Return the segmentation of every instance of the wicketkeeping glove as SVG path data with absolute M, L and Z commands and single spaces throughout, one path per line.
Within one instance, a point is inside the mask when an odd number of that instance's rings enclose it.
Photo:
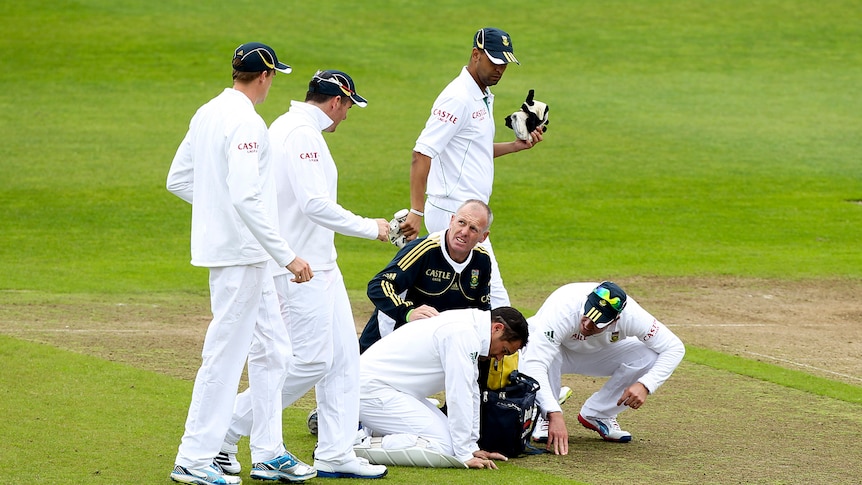
M 401 249 L 407 242 L 406 236 L 403 235 L 401 229 L 400 224 L 405 221 L 409 212 L 407 209 L 401 209 L 394 214 L 394 218 L 389 223 L 389 242 Z
M 547 131 L 548 117 L 549 108 L 547 104 L 540 101 L 534 100 L 534 90 L 530 89 L 526 100 L 522 105 L 520 110 L 506 117 L 505 122 L 506 126 L 514 130 L 516 137 L 522 140 L 529 140 L 531 132 L 537 129 L 541 129 L 543 133 Z

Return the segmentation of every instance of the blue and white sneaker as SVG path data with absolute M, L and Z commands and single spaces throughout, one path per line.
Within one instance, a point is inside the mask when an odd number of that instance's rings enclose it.
M 289 452 L 285 450 L 285 454 L 272 460 L 254 464 L 250 474 L 250 478 L 261 480 L 276 481 L 299 482 L 308 480 L 317 476 L 318 474 L 316 469 L 299 460 Z
M 599 433 L 604 440 L 613 442 L 626 443 L 631 441 L 632 436 L 629 432 L 622 430 L 615 418 L 584 417 L 580 413 L 577 420 L 585 427 Z
M 372 464 L 366 459 L 358 456 L 356 461 L 352 463 L 343 465 L 336 465 L 325 462 L 319 460 L 315 460 L 314 465 L 318 472 L 318 477 L 325 478 L 344 478 L 373 479 L 382 478 L 387 475 L 389 469 L 384 465 L 378 465 Z
M 176 464 L 170 476 L 173 481 L 186 484 L 199 485 L 237 485 L 241 484 L 241 478 L 229 475 L 224 475 L 216 465 L 213 464 L 203 469 L 190 469 Z

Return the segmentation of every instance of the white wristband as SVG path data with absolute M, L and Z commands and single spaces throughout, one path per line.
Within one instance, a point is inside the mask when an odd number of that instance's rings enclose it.
M 421 212 L 415 209 L 411 208 L 409 212 L 416 215 L 420 217 L 424 217 L 424 212 Z

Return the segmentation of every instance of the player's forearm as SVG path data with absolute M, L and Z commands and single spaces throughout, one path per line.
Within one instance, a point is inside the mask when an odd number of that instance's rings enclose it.
M 374 305 L 376 309 L 394 320 L 397 327 L 407 322 L 408 314 L 413 307 L 399 297 L 401 292 L 390 282 L 377 275 L 369 284 L 367 294 L 370 300 Z
M 314 223 L 343 235 L 368 239 L 376 239 L 378 234 L 376 220 L 357 215 L 341 206 L 334 200 L 324 197 L 318 197 L 307 200 L 302 212 Z
M 286 240 L 282 238 L 276 229 L 270 222 L 269 217 L 265 212 L 258 210 L 238 210 L 237 212 L 252 234 L 260 244 L 275 261 L 280 266 L 285 267 L 297 257 L 296 253 L 292 250 Z
M 638 379 L 648 390 L 651 393 L 655 392 L 672 374 L 682 360 L 685 352 L 684 346 L 680 342 L 679 346 L 675 346 L 671 349 L 661 353 L 659 355 L 652 367 L 645 375 Z
M 550 384 L 549 371 L 550 363 L 555 361 L 555 355 L 552 349 L 547 349 L 545 345 L 537 338 L 534 347 L 530 349 L 530 354 L 521 359 L 519 366 L 523 373 L 535 378 L 540 386 L 536 397 L 543 414 L 547 416 L 548 413 L 561 412 L 561 408 Z
M 413 154 L 410 172 L 410 196 L 411 208 L 424 213 L 425 196 L 428 176 L 430 172 L 431 158 L 414 150 Z
M 477 442 L 479 421 L 475 413 L 478 409 L 478 403 L 473 401 L 471 397 L 478 400 L 478 386 L 475 380 L 469 385 L 476 385 L 476 394 L 471 393 L 467 386 L 466 379 L 463 387 L 459 389 L 453 389 L 447 372 L 446 378 L 447 382 L 446 391 L 447 399 L 447 420 L 455 456 L 463 462 L 470 458 L 475 451 L 479 450 Z
M 185 139 L 177 152 L 172 163 L 167 177 L 166 184 L 167 190 L 188 203 L 192 203 L 193 199 L 194 175 L 194 166 L 190 154 L 190 150 L 187 146 L 187 142 Z
M 194 173 L 192 166 L 183 166 L 175 161 L 172 165 L 166 181 L 166 186 L 167 190 L 176 196 L 189 203 L 193 202 Z
M 494 143 L 493 155 L 495 158 L 504 155 L 514 152 L 514 147 L 512 142 L 502 142 L 500 143 Z

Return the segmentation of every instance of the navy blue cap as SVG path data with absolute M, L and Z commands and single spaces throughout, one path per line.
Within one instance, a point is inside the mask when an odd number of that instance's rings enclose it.
M 242 72 L 261 72 L 273 69 L 286 74 L 292 71 L 291 67 L 279 61 L 275 52 L 272 48 L 264 44 L 257 42 L 241 44 L 235 51 L 232 63 L 234 70 Z
M 606 281 L 600 284 L 589 294 L 584 307 L 584 315 L 595 323 L 597 328 L 603 328 L 613 321 L 621 313 L 627 302 L 627 295 L 619 286 L 612 282 Z
M 514 55 L 512 42 L 510 36 L 505 32 L 499 29 L 491 27 L 486 27 L 476 32 L 473 41 L 473 47 L 484 51 L 492 62 L 497 65 L 512 63 L 520 64 Z
M 358 106 L 362 108 L 367 107 L 367 100 L 358 94 L 355 89 L 355 85 L 351 77 L 343 71 L 335 70 L 326 70 L 317 72 L 309 83 L 309 92 L 318 93 L 334 96 L 348 96 Z

